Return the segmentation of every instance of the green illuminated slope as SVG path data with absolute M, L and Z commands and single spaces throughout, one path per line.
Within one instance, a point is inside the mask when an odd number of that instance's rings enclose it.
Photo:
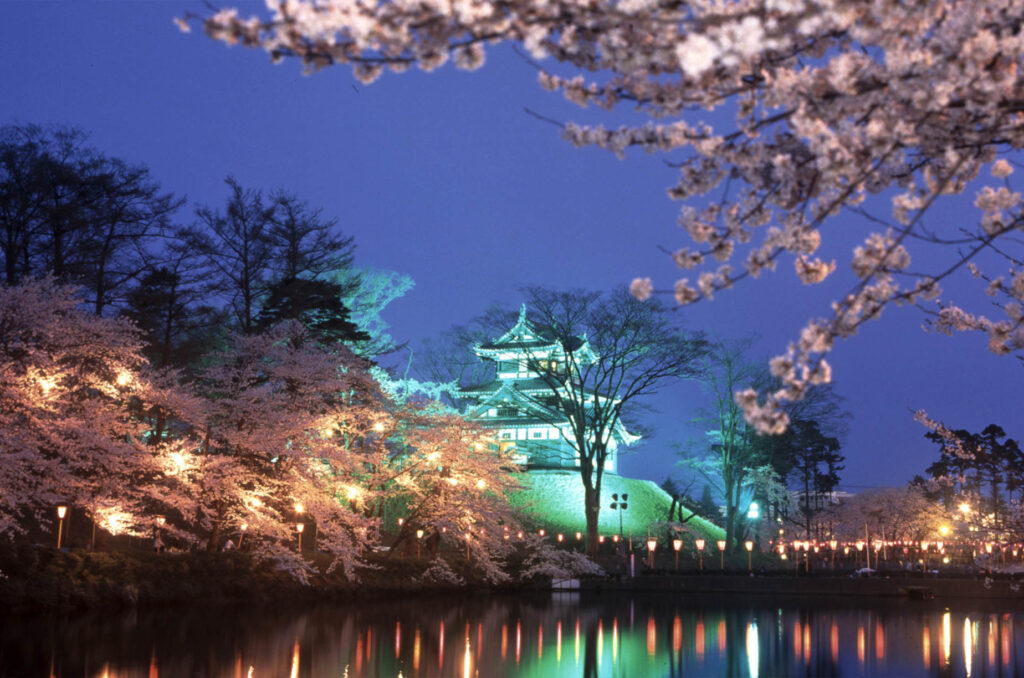
M 527 518 L 552 533 L 563 532 L 568 535 L 585 530 L 583 487 L 578 471 L 531 471 L 522 475 L 524 489 L 512 497 L 513 502 L 521 508 Z M 665 521 L 671 502 L 670 496 L 653 482 L 608 474 L 603 479 L 600 533 L 608 536 L 619 533 L 619 513 L 610 509 L 612 493 L 628 494 L 628 509 L 622 513 L 623 534 L 646 535 L 649 525 Z M 685 525 L 690 531 L 703 533 L 708 539 L 725 538 L 720 528 L 698 517 L 692 517 Z M 684 515 L 689 516 L 689 512 L 684 510 Z

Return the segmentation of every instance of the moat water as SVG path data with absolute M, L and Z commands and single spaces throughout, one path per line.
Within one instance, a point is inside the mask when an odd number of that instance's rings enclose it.
M 21 677 L 184 678 L 399 677 L 635 677 L 716 676 L 746 678 L 785 676 L 1024 676 L 1024 609 L 975 609 L 968 601 L 948 608 L 934 601 L 710 596 L 674 594 L 590 597 L 577 594 L 411 598 L 397 601 L 324 604 L 311 607 L 190 607 L 107 614 L 0 616 L 0 675 Z

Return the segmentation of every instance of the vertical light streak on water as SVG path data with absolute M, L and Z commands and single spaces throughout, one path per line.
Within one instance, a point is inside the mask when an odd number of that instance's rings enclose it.
M 930 635 L 930 630 L 927 625 L 923 628 L 922 647 L 922 653 L 923 665 L 926 670 L 930 669 L 931 642 Z
M 885 632 L 881 620 L 877 620 L 875 628 L 875 656 L 878 661 L 884 661 L 885 655 Z
M 444 658 L 445 632 L 443 619 L 440 623 L 439 632 L 439 652 L 438 663 L 439 669 L 443 669 Z
M 997 615 L 990 615 L 987 632 L 988 660 L 988 664 L 995 666 L 997 664 L 996 653 L 998 630 L 997 625 Z
M 398 659 L 400 658 L 401 650 L 401 629 L 400 622 L 396 621 L 395 636 L 395 658 Z
M 363 652 L 363 637 L 360 632 L 357 637 L 355 656 L 355 669 L 357 674 L 361 673 Z
M 705 628 L 702 619 L 698 619 L 695 629 L 695 649 L 698 661 L 702 663 L 705 656 Z
M 718 637 L 717 642 L 719 654 L 720 657 L 724 656 L 726 645 L 726 626 L 724 618 L 721 618 L 717 626 L 717 635 Z
M 413 665 L 414 671 L 418 672 L 419 671 L 421 656 L 421 636 L 419 628 L 417 627 L 414 634 L 413 659 Z
M 250 665 L 250 666 L 247 673 L 247 678 L 253 678 L 254 676 L 254 666 Z
M 811 657 L 811 637 L 810 624 L 805 624 L 803 631 L 803 655 L 805 663 L 810 663 Z
M 973 650 L 974 641 L 973 632 L 973 626 L 970 621 L 969 617 L 965 616 L 963 630 L 963 647 L 965 667 L 965 674 L 966 678 L 971 678 L 972 674 Z
M 838 626 L 834 617 L 831 622 L 830 633 L 830 655 L 832 663 L 838 663 L 839 647 L 839 639 Z
M 793 629 L 793 650 L 794 654 L 797 659 L 802 659 L 802 626 L 799 621 L 795 621 Z
M 472 678 L 472 651 L 469 637 L 467 635 L 465 639 L 465 646 L 463 664 L 463 678 Z
M 656 624 L 653 615 L 649 616 L 646 631 L 646 647 L 648 656 L 656 656 Z
M 515 656 L 515 660 L 517 665 L 519 664 L 521 655 L 521 625 L 520 620 L 517 620 L 516 627 L 516 635 Z
M 598 667 L 600 667 L 602 662 L 603 652 L 603 620 L 599 620 L 598 626 L 597 643 L 597 657 Z
M 673 620 L 672 643 L 673 652 L 677 653 L 681 650 L 683 633 L 681 620 L 678 614 L 675 615 Z
M 619 646 L 618 621 L 617 617 L 613 618 L 612 641 L 612 657 L 613 667 L 616 663 Z
M 154 647 L 151 652 L 151 657 L 148 672 L 148 678 L 159 678 L 159 672 Z M 240 678 L 240 658 L 236 664 L 236 675 Z M 51 675 L 53 672 L 51 667 L 51 669 Z
M 1010 640 L 1012 636 L 1012 628 L 1013 620 L 1010 615 L 1004 615 L 1003 619 L 1003 623 L 1001 627 L 1001 643 L 1002 665 L 1009 665 L 1011 648 Z
M 575 623 L 575 661 L 578 665 L 579 661 L 580 641 L 580 622 L 578 616 Z
M 543 624 L 541 623 L 538 627 L 537 650 L 537 654 L 538 660 L 542 659 L 543 645 Z
M 941 650 L 942 652 L 941 663 L 946 666 L 950 665 L 951 655 L 951 614 L 947 610 L 942 617 L 942 645 Z
M 365 659 L 368 664 L 371 657 L 372 635 L 372 628 L 367 628 L 366 638 L 365 655 Z
M 296 638 L 293 645 L 291 663 L 290 678 L 298 678 L 300 661 L 300 646 L 298 638 Z
M 482 635 L 482 622 L 478 622 L 477 633 L 477 648 L 476 657 L 478 661 L 480 660 L 483 646 Z
M 857 631 L 857 647 L 858 663 L 862 670 L 864 666 L 866 657 L 866 646 L 865 629 L 863 624 L 859 624 Z
M 746 632 L 746 649 L 747 653 L 750 678 L 758 678 L 759 674 L 759 648 L 758 633 L 756 620 L 748 624 Z
M 562 623 L 560 619 L 556 626 L 556 663 L 560 664 L 562 655 Z
M 506 622 L 502 627 L 501 636 L 501 658 L 503 661 L 507 659 L 508 639 L 508 626 Z

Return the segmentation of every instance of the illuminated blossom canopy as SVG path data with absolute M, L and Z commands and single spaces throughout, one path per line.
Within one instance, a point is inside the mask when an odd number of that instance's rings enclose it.
M 771 367 L 783 385 L 764 399 L 750 389 L 736 394 L 749 419 L 763 431 L 782 431 L 788 423 L 781 404 L 800 399 L 808 388 L 831 379 L 826 357 L 836 339 L 848 337 L 890 304 L 910 304 L 925 310 L 935 331 L 978 330 L 988 333 L 990 350 L 1000 354 L 1024 349 L 1024 266 L 1012 234 L 1021 230 L 1021 195 L 1012 189 L 1012 152 L 1024 143 L 1024 105 L 1019 68 L 1024 47 L 1024 4 L 1010 0 L 754 0 L 674 2 L 663 0 L 563 0 L 453 1 L 271 0 L 266 16 L 245 17 L 228 8 L 201 19 L 207 34 L 215 40 L 268 50 L 274 61 L 295 56 L 311 72 L 336 64 L 349 64 L 362 82 L 415 66 L 431 71 L 452 59 L 460 69 L 480 68 L 488 43 L 514 42 L 551 67 L 540 70 L 540 84 L 582 106 L 637 108 L 646 122 L 613 128 L 565 123 L 562 136 L 577 146 L 595 146 L 620 154 L 630 147 L 672 153 L 680 171 L 669 197 L 685 202 L 678 221 L 693 242 L 671 254 L 684 273 L 667 290 L 681 305 L 695 302 L 787 261 L 804 284 L 821 283 L 837 268 L 818 254 L 826 228 L 860 229 L 849 264 L 857 280 L 824 317 L 812 319 Z M 942 283 L 966 268 L 982 279 L 999 306 L 994 319 L 967 310 L 944 297 Z M 925 219 L 942 199 L 969 191 L 976 196 L 977 219 Z M 632 287 L 641 299 L 658 291 L 649 278 L 637 278 Z M 912 263 L 912 246 L 927 254 Z M 187 31 L 191 16 L 178 23 Z

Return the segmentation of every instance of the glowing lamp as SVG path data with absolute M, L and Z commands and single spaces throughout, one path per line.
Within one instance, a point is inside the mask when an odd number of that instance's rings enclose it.
M 605 536 L 603 535 L 599 535 L 598 540 L 599 543 L 601 544 L 605 543 Z
M 59 519 L 63 519 L 66 515 L 67 510 L 67 506 L 62 505 L 57 507 L 57 514 Z
M 649 551 L 654 552 L 658 544 L 657 540 L 652 538 L 647 540 L 646 544 Z
M 930 545 L 930 541 L 921 541 L 921 548 L 923 551 L 927 551 Z
M 673 549 L 677 552 L 681 550 L 683 544 L 683 540 L 676 538 L 672 542 Z
M 296 513 L 300 514 L 304 513 L 304 505 L 300 503 L 296 503 L 294 507 Z
M 612 541 L 617 544 L 619 541 L 619 534 L 618 536 L 617 534 L 612 536 Z M 603 539 L 603 535 L 601 538 Z
M 546 533 L 544 529 L 540 529 L 538 532 L 538 533 L 540 537 L 544 537 Z
M 161 527 L 165 526 L 166 521 L 166 517 L 162 515 L 158 515 L 156 518 L 156 524 Z
M 302 523 L 297 523 L 296 525 L 296 529 L 299 534 L 300 532 L 300 534 L 304 532 L 304 524 Z
M 833 539 L 829 541 L 829 546 L 830 550 L 834 551 L 836 550 L 838 545 L 838 541 Z
M 564 540 L 564 536 L 562 533 L 558 533 L 557 537 L 557 541 L 561 544 Z
M 752 540 L 746 540 L 744 544 L 745 547 L 748 552 L 752 552 L 754 544 Z
M 695 547 L 696 547 L 698 551 L 702 551 L 705 547 L 705 540 L 703 539 L 696 539 L 695 542 Z
M 579 541 L 582 539 L 582 533 L 580 532 L 576 532 L 575 535 L 576 540 Z
M 855 543 L 856 549 L 857 547 L 858 552 L 862 552 L 864 548 L 864 542 L 860 540 L 859 540 Z M 927 548 L 926 544 L 928 543 L 926 542 L 922 542 L 922 546 L 923 548 Z
M 717 542 L 717 546 L 719 550 L 724 552 L 726 548 L 726 541 L 724 540 L 718 540 Z
M 420 529 L 416 530 L 416 535 L 417 539 L 422 539 L 424 535 L 424 530 Z

